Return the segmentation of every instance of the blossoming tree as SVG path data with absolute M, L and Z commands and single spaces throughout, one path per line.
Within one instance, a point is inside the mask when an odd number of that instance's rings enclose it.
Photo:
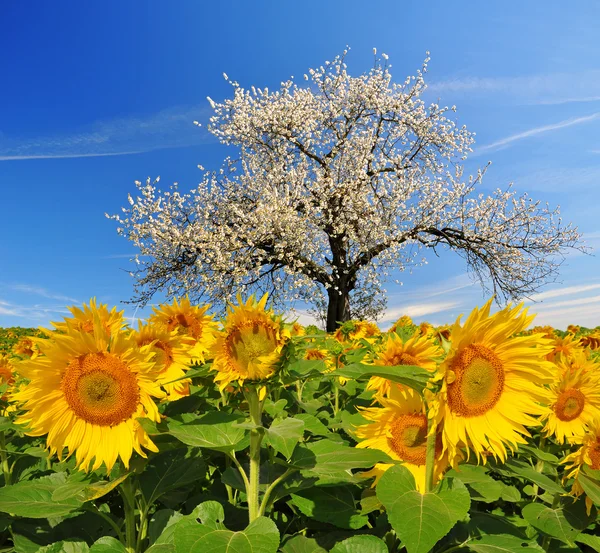
M 452 109 L 422 102 L 427 65 L 401 84 L 393 83 L 386 55 L 376 59 L 372 70 L 355 78 L 348 74 L 344 54 L 303 76 L 309 85 L 301 87 L 290 78 L 276 90 L 244 88 L 224 75 L 233 87 L 233 97 L 219 104 L 208 98 L 214 111 L 208 130 L 223 143 L 236 147 L 237 159 L 227 158 L 221 171 L 205 172 L 201 183 L 190 193 L 180 193 L 176 185 L 161 193 L 155 182 L 136 183 L 140 192 L 123 214 L 111 217 L 119 222 L 119 231 L 139 248 L 135 301 L 146 302 L 161 288 L 170 296 L 185 294 L 219 303 L 238 290 L 269 291 L 274 301 L 305 300 L 325 312 L 328 332 L 350 318 L 375 317 L 386 306 L 382 282 L 394 272 L 422 262 L 420 250 L 447 247 L 464 257 L 471 272 L 502 298 L 520 298 L 533 292 L 555 275 L 566 248 L 578 246 L 579 233 L 570 225 L 563 225 L 558 213 L 524 195 L 519 197 L 509 188 L 484 196 L 476 190 L 486 169 L 463 179 L 463 163 L 473 144 L 472 134 L 448 117 Z

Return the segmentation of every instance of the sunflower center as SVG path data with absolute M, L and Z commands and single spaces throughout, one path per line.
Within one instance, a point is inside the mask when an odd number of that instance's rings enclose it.
M 392 365 L 407 365 L 418 366 L 419 362 L 415 357 L 407 353 L 399 353 L 401 354 L 394 355 L 392 359 Z
M 462 349 L 452 362 L 451 369 L 455 376 L 454 380 L 448 383 L 448 401 L 451 411 L 456 414 L 467 417 L 480 416 L 493 408 L 501 397 L 504 386 L 505 376 L 502 362 L 494 352 L 485 346 L 477 344 L 471 344 Z
M 130 418 L 137 408 L 140 400 L 140 392 L 136 377 L 122 361 L 112 354 L 106 353 L 89 353 L 72 360 L 68 366 L 61 382 L 61 387 L 68 405 L 78 417 L 92 424 L 103 426 L 111 426 L 116 425 Z
M 388 444 L 400 460 L 406 461 L 419 466 L 426 464 L 427 434 L 427 419 L 425 415 L 419 414 L 414 414 L 410 415 L 403 415 L 395 419 L 391 425 L 388 437 Z
M 227 341 L 230 353 L 238 368 L 242 373 L 247 375 L 250 379 L 261 376 L 254 369 L 254 365 L 260 364 L 260 357 L 271 354 L 277 347 L 277 340 L 273 333 L 272 329 L 258 322 L 254 322 L 250 325 L 240 325 L 228 334 Z
M 598 438 L 590 448 L 589 451 L 589 455 L 591 462 L 590 468 L 594 470 L 600 470 L 600 438 Z
M 554 412 L 559 419 L 566 422 L 576 419 L 582 412 L 585 406 L 585 397 L 581 391 L 577 389 L 568 389 L 560 394 L 557 401 L 554 406 Z

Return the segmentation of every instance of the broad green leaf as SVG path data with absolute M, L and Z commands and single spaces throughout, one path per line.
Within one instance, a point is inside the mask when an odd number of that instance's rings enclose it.
M 296 494 L 292 494 L 292 502 L 303 514 L 321 522 L 329 523 L 344 529 L 360 529 L 368 523 L 368 517 L 357 511 L 352 489 L 347 486 L 328 486 L 326 487 L 314 487 Z
M 151 517 L 148 528 L 148 536 L 150 544 L 154 544 L 156 542 L 161 543 L 161 539 L 166 532 L 167 528 L 174 524 L 184 516 L 180 513 L 171 509 L 159 509 Z
M 355 448 L 324 439 L 319 441 L 297 446 L 290 462 L 294 466 L 302 470 L 304 476 L 316 476 L 333 481 L 353 481 L 351 469 L 368 468 L 380 462 L 394 463 L 390 457 L 378 450 Z
M 502 474 L 506 474 L 510 475 L 514 474 L 523 478 L 537 485 L 547 491 L 554 494 L 561 494 L 565 493 L 562 487 L 545 475 L 538 472 L 527 463 L 513 458 L 514 459 L 509 459 L 502 465 L 497 465 L 499 466 L 495 469 Z
M 302 535 L 296 535 L 287 541 L 281 549 L 281 553 L 327 553 L 327 551 L 318 545 L 317 541 L 312 538 L 308 538 Z
M 165 543 L 157 544 L 152 545 L 149 549 L 147 549 L 145 553 L 175 553 L 175 547 L 173 544 Z
M 305 425 L 305 430 L 315 436 L 321 436 L 336 441 L 341 441 L 342 439 L 340 435 L 329 430 L 316 416 L 305 413 L 301 413 L 293 417 L 303 421 Z
M 501 499 L 508 502 L 517 502 L 521 501 L 521 494 L 519 490 L 515 486 L 509 485 L 504 484 L 504 486 L 501 495 Z
M 78 541 L 61 541 L 50 545 L 41 547 L 37 551 L 37 553 L 90 553 L 90 549 L 86 542 Z
M 595 536 L 588 534 L 582 533 L 577 536 L 575 540 L 577 542 L 582 543 L 593 549 L 596 552 L 600 553 L 600 536 Z
M 71 481 L 77 480 L 78 474 L 68 478 L 67 483 L 55 489 L 52 494 L 52 500 L 59 502 L 72 498 L 76 499 L 82 503 L 102 497 L 110 492 L 114 489 L 130 475 L 127 474 L 113 480 L 93 482 L 85 481 Z
M 216 501 L 207 501 L 198 505 L 194 510 L 194 516 L 200 520 L 202 524 L 214 529 L 226 529 L 223 523 L 225 518 L 223 506 Z
M 414 478 L 408 469 L 400 464 L 387 470 L 381 478 L 377 486 L 377 495 L 387 510 L 389 519 L 391 524 L 409 553 L 426 553 L 453 528 L 456 523 L 467 515 L 470 505 L 470 496 L 464 484 L 460 481 L 447 478 L 442 481 L 435 491 L 423 494 L 416 490 Z
M 466 484 L 471 493 L 471 499 L 484 502 L 495 502 L 500 498 L 505 486 L 502 482 L 493 479 L 488 473 L 486 467 L 470 465 L 459 465 L 458 469 L 454 469 L 448 472 L 447 476 L 461 481 Z
M 295 448 L 302 439 L 304 432 L 304 421 L 291 417 L 290 418 L 278 419 L 274 421 L 266 433 L 266 437 L 271 446 L 276 451 L 282 454 L 289 460 Z
M 169 491 L 189 485 L 203 478 L 206 471 L 205 464 L 199 456 L 187 456 L 187 449 L 178 449 L 170 450 L 152 457 L 139 477 L 140 487 L 148 505 L 152 505 L 156 500 Z
M 125 546 L 118 540 L 112 537 L 108 536 L 104 536 L 97 540 L 90 548 L 89 553 L 127 553 Z
M 200 524 L 181 521 L 177 523 L 174 535 L 175 541 L 175 553 L 276 553 L 279 546 L 279 532 L 274 522 L 266 517 L 258 517 L 245 530 L 237 532 L 226 530 L 218 530 Z
M 541 532 L 547 535 L 555 538 L 573 547 L 575 539 L 581 531 L 587 527 L 592 519 L 586 515 L 584 501 L 579 501 L 572 504 L 569 499 L 569 503 L 556 508 L 551 508 L 539 503 L 531 503 L 525 506 L 522 510 L 522 515 L 529 524 Z
M 577 479 L 579 483 L 583 489 L 587 497 L 598 507 L 600 507 L 600 482 L 587 476 L 587 475 L 582 472 L 580 472 Z
M 530 453 L 534 459 L 539 460 L 537 459 L 554 464 L 558 464 L 559 460 L 556 456 L 550 453 L 529 445 L 519 445 L 519 451 L 524 451 Z
M 468 548 L 476 553 L 513 553 L 536 552 L 543 553 L 544 551 L 537 543 L 529 540 L 524 540 L 516 536 L 497 534 L 495 535 L 487 535 L 467 543 Z
M 46 518 L 63 516 L 79 508 L 84 503 L 75 497 L 68 497 L 56 502 L 52 496 L 55 490 L 67 482 L 67 473 L 59 472 L 35 480 L 23 481 L 11 486 L 0 488 L 0 511 L 16 516 L 32 518 Z
M 339 376 L 356 380 L 377 376 L 395 382 L 402 384 L 421 392 L 424 388 L 431 377 L 431 373 L 421 367 L 405 365 L 395 366 L 378 366 L 359 363 L 353 363 L 332 371 L 328 376 Z
M 244 420 L 244 416 L 218 411 L 214 411 L 201 416 L 186 414 L 168 419 L 168 427 L 170 434 L 189 446 L 205 448 L 226 452 L 246 447 L 248 443 L 248 431 L 234 424 Z
M 326 370 L 326 366 L 323 360 L 317 359 L 308 360 L 300 359 L 289 364 L 286 369 L 286 382 L 296 380 L 303 380 L 309 377 L 322 375 Z
M 330 551 L 330 553 L 390 553 L 385 543 L 378 537 L 370 535 L 362 535 L 360 536 L 354 536 L 336 544 Z

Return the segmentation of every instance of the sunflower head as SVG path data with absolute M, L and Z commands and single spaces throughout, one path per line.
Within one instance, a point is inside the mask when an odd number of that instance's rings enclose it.
M 546 421 L 544 431 L 553 436 L 560 444 L 582 437 L 586 432 L 589 426 L 595 419 L 600 418 L 600 375 L 595 371 L 587 371 L 583 368 L 576 369 L 569 367 L 560 372 L 555 382 L 550 386 L 548 398 L 550 409 L 541 419 Z
M 223 330 L 217 334 L 216 339 L 210 351 L 214 359 L 212 369 L 218 371 L 215 380 L 222 390 L 235 380 L 242 384 L 247 380 L 253 381 L 266 379 L 273 375 L 277 367 L 284 344 L 290 337 L 290 331 L 286 328 L 281 318 L 265 308 L 268 297 L 266 293 L 258 302 L 253 295 L 244 303 L 238 294 L 238 305 L 229 307 L 226 318 L 223 323 Z
M 341 343 L 349 343 L 358 341 L 363 339 L 372 344 L 379 336 L 381 332 L 375 323 L 367 321 L 359 321 L 353 320 L 346 322 L 336 330 L 333 336 L 335 339 Z
M 154 361 L 159 370 L 157 381 L 167 394 L 167 399 L 172 401 L 189 395 L 190 379 L 182 379 L 192 362 L 192 353 L 193 346 L 186 342 L 183 336 L 174 331 L 170 331 L 164 326 L 153 324 L 145 324 L 140 322 L 137 330 L 132 331 L 132 335 L 140 348 L 146 348 L 154 353 Z
M 305 336 L 306 334 L 306 329 L 300 323 L 296 322 L 292 323 L 289 328 L 291 336 L 292 337 L 298 337 Z
M 436 369 L 437 363 L 443 355 L 443 351 L 429 337 L 415 334 L 404 342 L 397 333 L 389 333 L 385 335 L 383 345 L 374 357 L 372 364 L 382 366 L 392 366 L 407 365 L 418 366 L 432 372 Z M 367 389 L 374 390 L 379 394 L 386 396 L 393 387 L 391 381 L 380 377 L 371 377 L 367 385 Z
M 428 421 L 423 402 L 417 392 L 407 388 L 402 390 L 394 389 L 388 398 L 380 398 L 381 406 L 362 409 L 362 416 L 372 422 L 356 427 L 355 434 L 360 441 L 356 447 L 378 449 L 388 454 L 391 458 L 402 462 L 414 476 L 417 488 L 421 493 L 425 493 L 426 461 Z M 447 453 L 442 451 L 441 434 L 437 442 L 434 475 L 436 483 L 450 464 Z M 377 464 L 372 470 L 362 474 L 366 477 L 375 476 L 375 484 L 384 472 L 393 465 L 387 464 Z
M 583 437 L 579 449 L 565 457 L 561 463 L 565 464 L 565 479 L 574 478 L 571 494 L 578 497 L 585 493 L 579 481 L 579 475 L 584 465 L 593 470 L 600 470 L 600 417 L 592 422 L 588 431 Z M 593 503 L 589 497 L 586 497 L 586 504 L 588 515 L 590 514 Z
M 91 464 L 94 471 L 104 463 L 109 472 L 119 457 L 127 468 L 133 449 L 145 457 L 142 447 L 154 451 L 158 450 L 136 420 L 142 416 L 158 422 L 160 418 L 153 396 L 159 398 L 164 395 L 155 381 L 159 371 L 152 359 L 153 353 L 139 348 L 130 334 L 123 331 L 109 333 L 100 320 L 95 311 L 92 332 L 76 328 L 71 324 L 66 324 L 64 333 L 54 333 L 51 339 L 38 340 L 41 355 L 34 359 L 23 361 L 18 366 L 19 373 L 29 381 L 12 396 L 19 402 L 24 412 L 17 421 L 28 426 L 27 433 L 33 436 L 45 436 L 51 454 L 57 453 L 60 459 L 66 447 L 68 455 L 75 454 L 78 468 L 87 471 Z
M 9 397 L 9 392 L 11 387 L 15 381 L 15 377 L 13 364 L 9 356 L 0 353 L 0 386 L 6 386 L 7 390 L 0 398 L 4 402 L 8 401 Z
M 153 313 L 149 319 L 150 324 L 165 326 L 168 331 L 175 331 L 184 337 L 185 341 L 194 346 L 192 353 L 192 358 L 203 363 L 208 352 L 214 342 L 214 335 L 218 325 L 213 320 L 213 316 L 206 314 L 211 305 L 199 306 L 192 305 L 188 297 L 184 297 L 179 300 L 175 299 L 171 304 L 162 304 L 152 309 Z
M 516 336 L 529 326 L 533 318 L 520 306 L 509 306 L 490 316 L 491 300 L 481 309 L 476 307 L 462 326 L 459 317 L 452 328 L 452 344 L 447 356 L 440 366 L 436 380 L 441 381 L 438 416 L 443 420 L 443 445 L 452 452 L 461 447 L 467 447 L 475 452 L 479 460 L 484 460 L 490 454 L 505 461 L 508 448 L 514 451 L 519 443 L 525 443 L 523 436 L 529 436 L 526 426 L 539 424 L 534 416 L 546 413 L 539 403 L 547 398 L 543 385 L 551 383 L 555 371 L 553 365 L 543 359 L 550 349 L 548 342 L 540 335 Z
M 22 336 L 13 347 L 12 350 L 13 353 L 23 357 L 35 359 L 39 354 L 39 350 L 36 342 L 36 338 L 28 336 Z
M 68 307 L 73 317 L 65 317 L 63 321 L 51 323 L 57 332 L 66 333 L 69 326 L 81 331 L 89 333 L 93 333 L 95 325 L 99 324 L 107 334 L 117 333 L 126 326 L 126 322 L 123 316 L 124 311 L 117 312 L 116 306 L 109 311 L 107 304 L 97 304 L 95 297 L 89 301 L 89 305 L 84 303 L 81 308 L 74 306 Z
M 572 334 L 567 334 L 563 337 L 557 336 L 553 336 L 553 348 L 547 355 L 547 359 L 550 361 L 556 362 L 562 359 L 568 359 L 575 355 L 584 353 L 584 347 L 579 340 Z

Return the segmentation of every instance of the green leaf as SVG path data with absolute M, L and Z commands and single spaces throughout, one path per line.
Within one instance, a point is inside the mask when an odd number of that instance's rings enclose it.
M 245 448 L 248 444 L 248 432 L 243 428 L 234 425 L 235 423 L 243 421 L 244 416 L 218 411 L 214 411 L 201 416 L 190 414 L 184 414 L 168 419 L 169 433 L 185 444 L 191 446 L 211 449 L 224 452 Z
M 554 494 L 563 494 L 565 493 L 562 487 L 548 477 L 538 472 L 527 463 L 514 458 L 512 459 L 508 459 L 505 464 L 497 466 L 496 470 L 502 474 L 512 475 L 514 474 L 523 478 L 537 485 L 547 491 Z
M 37 551 L 37 553 L 89 553 L 90 549 L 86 542 L 78 541 L 61 541 L 50 545 L 41 547 Z
M 600 482 L 587 476 L 587 475 L 582 472 L 580 472 L 577 479 L 579 483 L 583 489 L 586 495 L 596 506 L 600 507 Z
M 296 535 L 287 541 L 281 549 L 281 553 L 327 553 L 327 551 L 318 545 L 317 541 L 312 538 L 308 538 L 302 535 Z
M 204 462 L 198 456 L 187 456 L 187 450 L 179 448 L 161 453 L 151 458 L 139 478 L 141 490 L 149 506 L 164 494 L 173 490 L 196 482 L 204 477 L 206 470 Z
M 225 518 L 223 506 L 216 501 L 207 501 L 198 505 L 194 510 L 194 516 L 200 520 L 202 524 L 214 529 L 226 529 L 223 523 Z
M 266 433 L 266 438 L 275 451 L 282 454 L 289 460 L 295 448 L 302 439 L 304 432 L 304 421 L 291 417 L 290 418 L 278 419 L 273 422 Z
M 361 536 L 354 536 L 336 544 L 334 548 L 330 550 L 330 553 L 390 553 L 385 543 L 378 537 L 370 535 L 363 535 Z
M 84 503 L 76 497 L 70 497 L 55 501 L 52 496 L 55 490 L 66 483 L 67 475 L 63 472 L 59 472 L 35 480 L 23 481 L 13 485 L 0 488 L 0 511 L 16 516 L 32 518 L 46 518 L 63 516 L 74 511 Z
M 258 517 L 243 531 L 235 532 L 227 530 L 217 530 L 204 525 L 188 521 L 178 521 L 174 534 L 175 542 L 175 553 L 276 553 L 279 546 L 279 532 L 274 522 L 266 517 Z
M 320 436 L 337 441 L 341 441 L 342 439 L 340 435 L 330 431 L 324 423 L 319 420 L 316 416 L 306 413 L 302 413 L 294 416 L 294 418 L 304 421 L 305 426 L 305 430 L 315 436 Z
M 366 525 L 368 517 L 357 511 L 352 489 L 347 486 L 315 487 L 292 495 L 292 502 L 303 514 L 321 522 L 329 523 L 344 529 L 359 529 Z
M 76 499 L 81 503 L 102 497 L 110 492 L 114 489 L 130 475 L 126 474 L 116 479 L 108 481 L 101 480 L 96 482 L 90 482 L 89 480 L 81 481 L 79 477 L 80 473 L 76 473 L 68 478 L 66 483 L 56 488 L 52 494 L 52 500 L 59 502 L 72 498 Z
M 460 465 L 458 469 L 454 469 L 448 472 L 447 476 L 461 481 L 466 484 L 471 493 L 471 499 L 484 502 L 495 502 L 500 498 L 505 486 L 502 482 L 495 480 L 489 475 L 486 467 L 470 465 Z
M 326 366 L 323 360 L 317 359 L 310 360 L 300 359 L 289 364 L 286 369 L 286 376 L 285 380 L 286 382 L 304 379 L 311 376 L 318 376 L 322 374 L 326 371 Z
M 529 524 L 541 532 L 547 535 L 555 538 L 571 546 L 575 545 L 574 541 L 581 531 L 587 527 L 592 519 L 586 515 L 584 501 L 580 501 L 573 503 L 569 501 L 566 505 L 555 508 L 548 507 L 539 503 L 531 503 L 525 506 L 522 510 L 522 515 Z
M 327 439 L 297 446 L 290 462 L 294 466 L 302 470 L 302 474 L 306 476 L 315 476 L 332 481 L 354 481 L 350 469 L 369 468 L 380 462 L 394 463 L 392 459 L 383 452 L 373 449 L 365 449 L 350 447 Z
M 424 388 L 431 377 L 431 373 L 421 367 L 405 365 L 395 366 L 378 366 L 359 363 L 353 363 L 340 368 L 327 374 L 330 376 L 339 376 L 356 380 L 377 376 L 395 382 L 402 384 L 421 392 Z
M 600 537 L 591 535 L 590 534 L 580 533 L 575 540 L 577 542 L 582 543 L 593 549 L 596 552 L 600 553 Z
M 422 494 L 417 491 L 413 475 L 407 468 L 401 465 L 397 465 L 385 471 L 377 486 L 377 495 L 387 510 L 389 519 L 391 524 L 409 553 L 426 553 L 453 528 L 456 523 L 467 515 L 470 505 L 470 496 L 464 484 L 461 481 L 445 478 L 434 492 Z
M 125 546 L 118 540 L 112 537 L 108 536 L 104 536 L 97 540 L 90 548 L 89 553 L 127 553 Z
M 487 535 L 467 543 L 468 548 L 477 553 L 523 553 L 525 550 L 531 552 L 538 552 L 542 553 L 545 551 L 538 544 L 532 541 L 522 539 L 516 536 L 510 535 L 494 534 L 496 535 Z

